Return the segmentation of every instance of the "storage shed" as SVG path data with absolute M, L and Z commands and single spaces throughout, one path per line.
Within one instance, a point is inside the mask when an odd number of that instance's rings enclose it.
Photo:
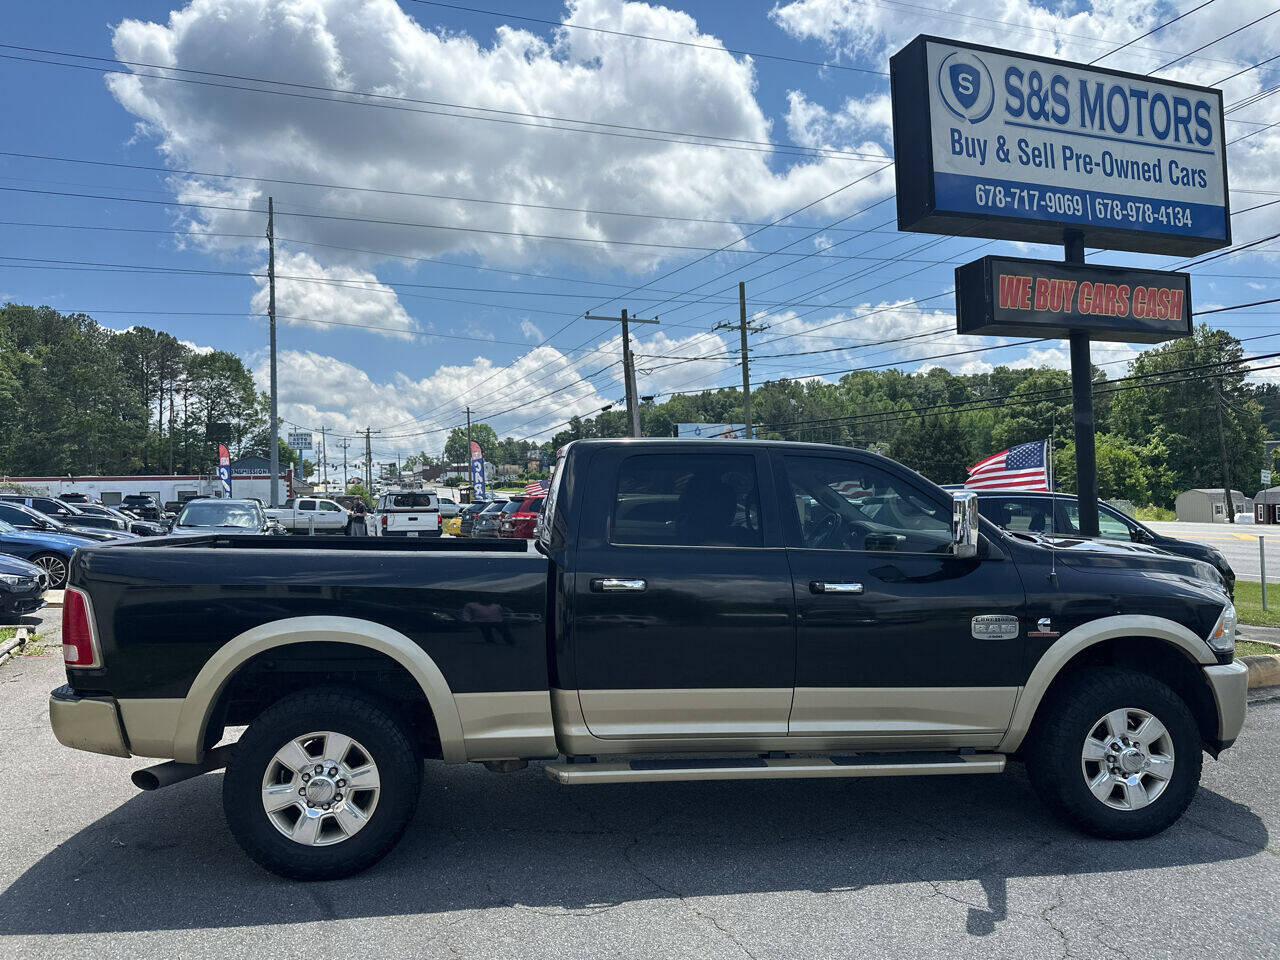
M 1274 486 L 1260 491 L 1255 495 L 1253 512 L 1256 524 L 1280 524 L 1280 486 Z
M 1185 491 L 1177 496 L 1175 502 L 1176 520 L 1186 522 L 1204 522 L 1223 523 L 1228 522 L 1225 494 L 1222 488 L 1199 488 Z M 1253 513 L 1253 501 L 1238 490 L 1232 490 L 1232 508 L 1235 513 Z

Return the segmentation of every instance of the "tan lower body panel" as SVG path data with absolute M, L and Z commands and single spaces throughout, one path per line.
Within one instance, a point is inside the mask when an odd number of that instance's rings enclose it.
M 175 758 L 175 738 L 184 701 L 179 698 L 148 698 L 144 699 L 120 699 L 118 703 L 121 718 L 131 751 L 134 755 L 157 758 Z
M 849 737 L 860 743 L 918 741 L 923 744 L 940 742 L 940 738 L 961 737 L 967 745 L 977 747 L 995 746 L 1008 727 L 1019 692 L 1019 687 L 867 687 L 863 688 L 797 687 L 788 730 L 791 736 L 834 736 Z
M 783 758 L 766 760 L 755 765 L 695 767 L 648 767 L 636 770 L 629 762 L 575 764 L 555 763 L 545 766 L 548 777 L 564 784 L 655 782 L 761 779 L 840 778 L 1001 773 L 1007 759 L 1001 754 L 972 754 L 943 760 L 876 762 L 874 756 L 867 757 L 865 763 L 838 763 L 822 758 Z
M 613 756 L 706 753 L 766 752 L 817 753 L 862 750 L 990 748 L 996 745 L 1006 728 L 1018 688 L 821 688 L 822 697 L 813 699 L 806 717 L 807 731 L 787 733 L 785 726 L 775 732 L 748 734 L 721 733 L 701 715 L 691 725 L 686 714 L 671 713 L 661 718 L 660 730 L 677 732 L 646 736 L 639 732 L 627 737 L 598 737 L 595 725 L 589 728 L 582 709 L 582 700 L 625 692 L 643 707 L 646 697 L 668 691 L 601 691 L 551 690 L 556 736 L 560 751 L 568 756 Z M 681 704 L 690 705 L 698 696 L 713 692 L 718 700 L 755 696 L 760 690 L 682 691 Z M 877 712 L 889 722 L 877 723 L 867 704 L 880 700 Z M 824 708 L 840 725 L 823 720 Z M 949 697 L 959 693 L 955 704 L 945 705 Z
M 785 735 L 793 690 L 789 688 L 624 689 L 578 690 L 582 714 L 592 735 L 604 739 L 620 739 L 636 737 L 722 737 L 772 735 Z
M 462 725 L 467 760 L 493 760 L 557 756 L 559 752 L 555 741 L 550 694 L 546 691 L 517 691 L 456 694 L 454 698 Z

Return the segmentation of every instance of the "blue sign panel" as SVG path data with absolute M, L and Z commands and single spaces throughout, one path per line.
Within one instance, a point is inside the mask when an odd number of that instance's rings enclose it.
M 1081 234 L 1086 246 L 1157 253 L 1194 254 L 1231 244 L 1221 94 L 1216 90 L 935 38 L 921 36 L 891 59 L 899 229 L 1059 244 L 1070 234 Z
M 478 442 L 472 441 L 470 445 L 471 463 L 471 479 L 473 490 L 473 498 L 477 500 L 486 498 L 485 465 L 482 451 Z

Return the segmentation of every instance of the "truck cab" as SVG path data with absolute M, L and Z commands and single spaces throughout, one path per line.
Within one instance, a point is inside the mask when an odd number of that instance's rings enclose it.
M 306 879 L 342 877 L 371 865 L 395 843 L 418 801 L 422 758 L 514 771 L 536 761 L 558 783 L 998 774 L 1020 760 L 1048 808 L 1084 832 L 1121 840 L 1152 835 L 1178 819 L 1195 794 L 1204 751 L 1215 757 L 1234 742 L 1244 720 L 1246 669 L 1234 660 L 1235 614 L 1230 599 L 1202 564 L 1142 545 L 1006 531 L 980 518 L 974 493 L 950 494 L 905 467 L 866 451 L 810 443 L 656 440 L 582 440 L 566 446 L 537 523 L 534 551 L 511 540 L 367 539 L 312 541 L 222 536 L 77 551 L 63 615 L 68 682 L 50 698 L 54 732 L 68 747 L 172 760 L 134 774 L 139 785 L 153 788 L 226 765 L 223 798 L 230 830 L 250 856 L 277 874 Z M 240 741 L 216 747 L 226 729 L 245 725 Z

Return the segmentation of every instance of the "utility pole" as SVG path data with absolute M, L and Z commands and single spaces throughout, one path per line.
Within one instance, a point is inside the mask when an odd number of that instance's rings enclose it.
M 746 439 L 753 439 L 750 391 L 748 333 L 753 332 L 761 332 L 768 327 L 763 325 L 753 326 L 748 325 L 745 295 L 745 282 L 739 282 L 739 322 L 735 324 L 726 322 L 716 325 L 713 329 L 739 330 L 740 334 L 740 356 L 742 369 L 744 434 Z
M 374 432 L 367 426 L 365 432 L 365 489 L 371 497 L 373 490 L 372 477 L 371 434 Z
M 468 443 L 465 458 L 468 464 L 468 474 L 470 473 L 471 447 L 472 440 L 471 417 L 469 405 L 466 409 L 467 439 Z
M 268 309 L 270 349 L 270 394 L 269 465 L 270 479 L 269 506 L 278 508 L 279 441 L 276 324 L 274 221 L 273 198 L 268 196 L 268 220 L 266 236 L 269 250 L 268 276 L 269 282 L 269 305 Z
M 1070 333 L 1069 344 L 1073 406 L 1073 419 L 1076 455 L 1078 525 L 1080 533 L 1085 537 L 1095 538 L 1099 536 L 1098 496 L 1090 341 L 1087 331 L 1074 330 Z M 1077 231 L 1069 231 L 1064 243 L 1064 262 L 1082 265 L 1085 261 L 1083 235 Z
M 347 452 L 350 445 L 350 441 L 344 438 L 339 445 L 343 452 L 343 463 L 342 467 L 343 485 L 342 485 L 344 494 L 348 484 L 348 473 Z
M 1221 389 L 1221 372 L 1213 378 L 1219 447 L 1225 500 L 1226 522 L 1234 524 L 1234 508 L 1232 494 L 1232 484 L 1229 459 L 1227 450 L 1222 408 L 1224 402 Z
M 640 420 L 633 356 L 631 352 L 629 334 L 629 323 L 638 323 L 659 324 L 658 318 L 648 319 L 628 316 L 628 310 L 622 309 L 619 317 L 586 314 L 584 318 L 621 323 L 623 355 L 624 381 L 626 392 L 626 404 L 631 433 L 633 437 L 641 437 Z
M 320 450 L 322 483 L 328 493 L 327 462 L 327 449 L 326 434 L 329 428 L 323 425 L 319 429 L 321 436 L 321 445 Z

